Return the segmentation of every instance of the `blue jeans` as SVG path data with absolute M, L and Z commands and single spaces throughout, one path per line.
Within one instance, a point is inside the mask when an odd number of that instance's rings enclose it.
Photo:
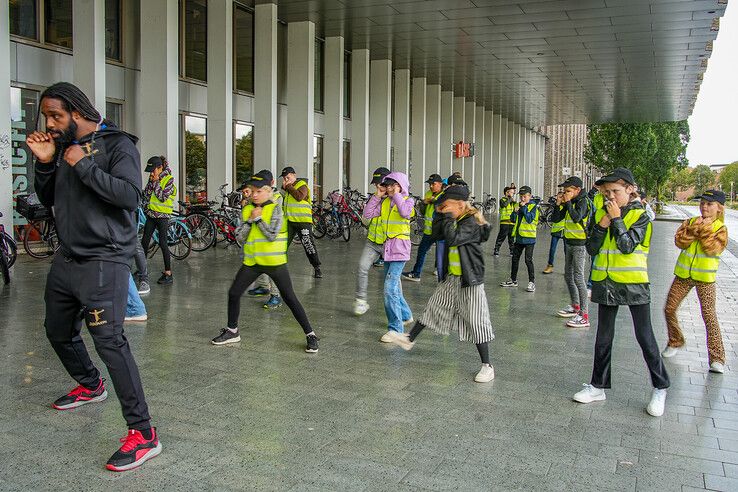
M 416 261 L 414 266 L 412 272 L 415 276 L 420 277 L 422 272 L 423 265 L 428 252 L 432 246 L 434 242 L 429 235 L 424 234 L 418 247 Z
M 385 272 L 384 293 L 384 300 L 385 310 L 388 320 L 388 330 L 403 333 L 403 322 L 412 318 L 412 313 L 403 295 L 401 281 L 401 276 L 406 261 L 385 261 L 384 268 Z
M 557 235 L 552 235 L 551 238 L 550 249 L 549 247 L 548 265 L 553 266 L 556 254 L 557 246 L 562 237 Z
M 445 276 L 442 270 L 443 270 L 444 259 L 446 254 L 446 248 L 444 240 L 440 240 L 436 242 L 436 266 L 438 281 L 440 284 L 445 278 Z
M 129 275 L 128 294 L 126 310 L 126 317 L 137 316 L 143 315 L 147 313 L 145 306 L 140 296 L 132 275 Z

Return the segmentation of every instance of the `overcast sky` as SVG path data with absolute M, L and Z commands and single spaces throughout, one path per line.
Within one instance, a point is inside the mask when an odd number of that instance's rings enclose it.
M 719 33 L 713 49 L 693 113 L 689 120 L 691 136 L 687 154 L 691 166 L 702 164 L 723 164 L 738 160 L 738 7 L 733 0 L 728 6 L 725 15 L 721 18 Z

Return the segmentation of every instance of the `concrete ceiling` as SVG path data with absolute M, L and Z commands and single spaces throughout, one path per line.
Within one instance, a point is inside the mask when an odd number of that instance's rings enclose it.
M 309 20 L 315 22 L 318 37 L 345 36 L 346 49 L 369 48 L 371 59 L 391 59 L 395 68 L 410 68 L 412 77 L 426 77 L 429 84 L 437 84 L 529 127 L 547 124 L 619 121 L 661 121 L 685 119 L 691 114 L 717 31 L 728 0 L 564 0 L 542 1 L 482 0 L 257 0 L 257 3 L 277 3 L 279 19 L 287 22 Z

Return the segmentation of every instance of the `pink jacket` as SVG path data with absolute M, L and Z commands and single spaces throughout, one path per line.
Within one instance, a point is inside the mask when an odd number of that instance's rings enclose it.
M 401 216 L 410 219 L 414 205 L 414 200 L 411 198 L 404 200 L 403 198 L 409 195 L 409 185 L 408 178 L 404 173 L 394 172 L 385 177 L 393 179 L 399 183 L 401 187 L 401 194 L 390 197 L 379 198 L 375 195 L 372 196 L 364 208 L 363 216 L 368 219 L 381 216 L 381 208 L 383 200 L 392 200 L 392 205 L 396 205 Z M 386 239 L 384 246 L 384 261 L 409 261 L 411 254 L 411 249 L 412 245 L 410 241 L 396 238 Z

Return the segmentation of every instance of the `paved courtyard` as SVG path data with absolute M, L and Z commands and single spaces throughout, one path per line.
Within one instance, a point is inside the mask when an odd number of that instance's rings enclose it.
M 363 242 L 358 238 L 348 243 L 319 240 L 325 279 L 313 280 L 302 250 L 293 245 L 290 263 L 296 290 L 322 340 L 318 355 L 304 354 L 304 336 L 285 308 L 272 313 L 261 308 L 261 300 L 244 298 L 241 320 L 243 342 L 233 347 L 213 347 L 208 342 L 225 324 L 226 291 L 241 261 L 236 249 L 203 252 L 174 264 L 175 285 L 168 287 L 155 286 L 145 299 L 151 319 L 145 324 L 130 324 L 125 329 L 139 364 L 152 414 L 165 452 L 138 470 L 117 475 L 104 470 L 104 464 L 126 431 L 114 393 L 107 402 L 61 413 L 50 409 L 51 402 L 74 385 L 48 344 L 43 329 L 43 286 L 49 263 L 20 258 L 11 286 L 0 289 L 0 379 L 4 398 L 0 410 L 0 490 L 450 490 L 738 490 L 738 302 L 738 259 L 726 252 L 719 274 L 718 307 L 728 357 L 725 375 L 708 374 L 704 330 L 694 292 L 680 310 L 689 349 L 666 361 L 672 382 L 663 418 L 648 417 L 644 409 L 652 389 L 625 309 L 621 311 L 613 361 L 613 386 L 605 402 L 580 406 L 570 398 L 590 376 L 595 330 L 568 330 L 553 313 L 568 302 L 563 277 L 563 247 L 559 251 L 554 275 L 539 275 L 535 294 L 496 287 L 509 275 L 510 257 L 488 258 L 487 291 L 497 338 L 490 346 L 497 377 L 490 385 L 472 382 L 480 361 L 473 346 L 424 332 L 412 353 L 378 343 L 384 328 L 380 271 L 370 273 L 370 313 L 358 319 L 351 314 L 355 269 Z M 678 223 L 656 222 L 650 259 L 654 326 L 660 346 L 665 345 L 666 331 L 662 310 L 677 253 L 672 239 Z M 420 284 L 404 283 L 405 295 L 418 317 L 435 284 L 430 261 Z M 544 268 L 550 238 L 542 230 L 535 256 L 537 272 Z M 158 257 L 152 263 L 153 273 L 162 268 Z

